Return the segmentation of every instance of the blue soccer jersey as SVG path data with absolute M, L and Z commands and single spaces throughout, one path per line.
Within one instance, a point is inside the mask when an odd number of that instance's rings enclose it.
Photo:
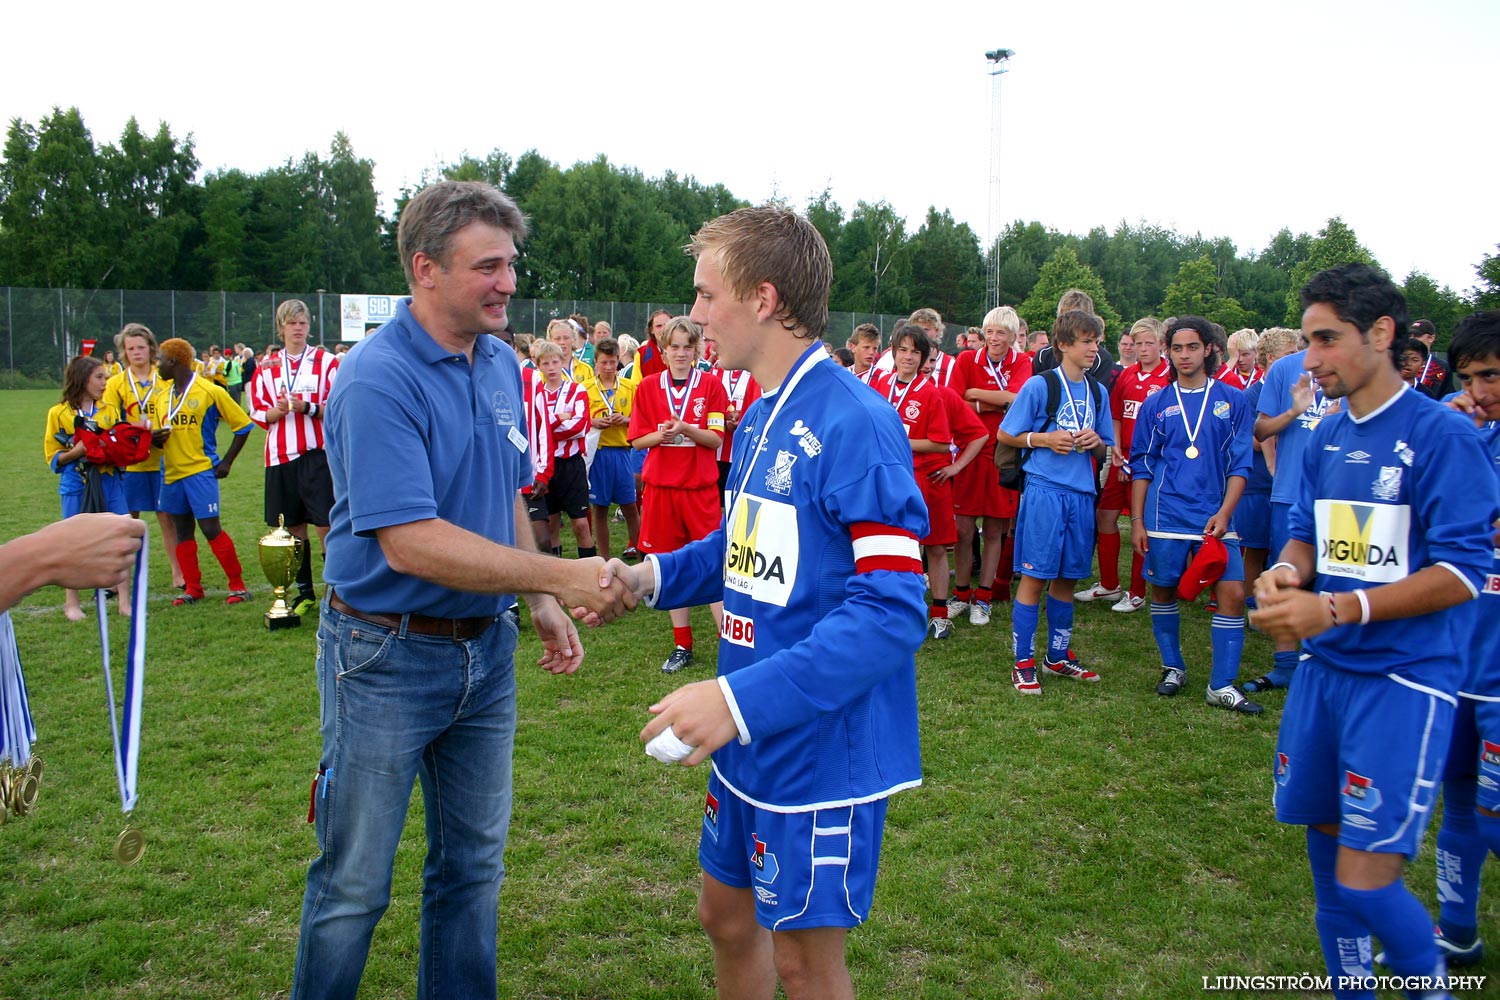
M 1106 445 L 1114 445 L 1112 421 L 1108 393 L 1102 383 L 1097 383 L 1097 391 L 1091 394 L 1089 381 L 1069 382 L 1060 367 L 1032 377 L 1024 383 L 1001 423 L 1001 429 L 1016 437 L 1024 438 L 1028 432 L 1043 432 L 1061 429 L 1077 434 L 1092 427 Z M 1030 452 L 1025 464 L 1027 478 L 1046 482 L 1056 488 L 1093 494 L 1097 486 L 1092 456 L 1086 453 L 1060 454 L 1039 446 Z M 1057 411 L 1052 420 L 1047 418 L 1048 378 L 1060 381 L 1062 390 Z
M 1459 689 L 1460 694 L 1483 699 L 1500 699 L 1500 544 L 1492 550 L 1492 561 L 1479 599 L 1454 608 L 1456 633 L 1462 638 L 1466 638 L 1468 647 L 1466 675 Z M 1497 478 L 1497 489 L 1500 489 L 1500 421 L 1488 421 L 1479 431 L 1485 453 Z
M 1493 563 L 1492 525 L 1500 511 L 1494 476 L 1475 479 L 1475 470 L 1494 466 L 1470 420 L 1416 392 L 1400 391 L 1378 409 L 1358 420 L 1342 412 L 1320 422 L 1303 453 L 1300 495 L 1290 510 L 1290 537 L 1314 547 L 1317 591 L 1351 591 L 1399 581 L 1427 566 L 1440 565 L 1457 575 L 1475 596 L 1484 588 Z M 1455 632 L 1456 619 L 1451 609 L 1430 614 L 1329 630 L 1304 642 L 1305 652 L 1345 671 L 1403 675 L 1441 691 L 1454 692 L 1464 676 L 1464 642 Z
M 1325 398 L 1316 382 L 1312 382 L 1313 400 L 1303 413 L 1294 418 L 1276 437 L 1276 467 L 1278 472 L 1273 481 L 1271 499 L 1273 503 L 1292 504 L 1298 499 L 1298 476 L 1302 467 L 1301 457 L 1312 431 L 1330 408 L 1330 401 Z M 1306 354 L 1304 350 L 1280 359 L 1273 363 L 1266 375 L 1258 407 L 1258 414 L 1277 417 L 1292 406 L 1292 388 L 1305 373 L 1303 365 Z
M 1142 522 L 1149 533 L 1201 537 L 1208 522 L 1222 505 L 1229 476 L 1249 479 L 1254 417 L 1241 391 L 1211 378 L 1200 390 L 1182 390 L 1176 382 L 1149 397 L 1138 410 L 1132 449 L 1132 479 L 1149 481 Z
M 1247 494 L 1270 494 L 1273 487 L 1273 478 L 1261 449 L 1253 449 L 1251 472 L 1244 491 Z M 1253 421 L 1259 410 L 1259 405 L 1264 389 L 1264 380 L 1254 383 L 1244 390 L 1245 401 L 1250 408 L 1253 432 Z
M 659 608 L 691 607 L 722 599 L 725 608 L 717 669 L 742 737 L 713 753 L 714 771 L 735 795 L 761 808 L 790 813 L 874 801 L 921 782 L 914 654 L 925 636 L 926 612 L 918 540 L 928 532 L 927 511 L 915 481 L 909 445 L 899 417 L 888 403 L 835 363 L 815 344 L 799 360 L 786 384 L 747 409 L 735 436 L 727 514 L 718 532 L 672 553 L 652 554 L 658 587 L 652 603 Z

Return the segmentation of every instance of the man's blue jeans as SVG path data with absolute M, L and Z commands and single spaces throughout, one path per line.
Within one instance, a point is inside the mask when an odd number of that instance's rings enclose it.
M 375 926 L 389 904 L 394 860 L 414 781 L 420 779 L 425 806 L 428 850 L 423 871 L 418 998 L 495 998 L 498 895 L 504 871 L 502 857 L 512 805 L 512 751 L 516 720 L 514 667 L 518 619 L 509 611 L 479 637 L 465 642 L 396 632 L 340 614 L 324 601 L 319 625 L 317 662 L 323 746 L 315 798 L 315 829 L 321 853 L 308 871 L 292 994 L 294 1000 L 355 997 Z

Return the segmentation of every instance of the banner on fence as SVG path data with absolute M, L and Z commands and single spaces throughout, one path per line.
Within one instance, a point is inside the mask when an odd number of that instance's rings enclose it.
M 340 340 L 347 342 L 360 341 L 364 336 L 394 317 L 397 303 L 402 296 L 366 294 L 342 294 L 340 298 Z

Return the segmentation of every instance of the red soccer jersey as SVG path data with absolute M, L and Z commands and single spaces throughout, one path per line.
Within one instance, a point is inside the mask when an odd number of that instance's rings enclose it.
M 963 353 L 958 359 L 953 383 L 950 387 L 961 399 L 968 389 L 1017 393 L 1023 383 L 1033 375 L 1031 357 L 1013 348 L 998 362 L 991 361 L 985 348 Z M 982 420 L 992 442 L 1004 416 L 1005 409 L 985 409 L 981 403 L 965 401 L 965 405 Z
M 1263 369 L 1254 366 L 1248 375 L 1240 373 L 1237 369 L 1230 369 L 1226 364 L 1214 375 L 1215 379 L 1243 391 L 1256 382 L 1263 380 L 1265 374 Z
M 1116 446 L 1123 457 L 1128 459 L 1133 428 L 1140 406 L 1148 397 L 1166 387 L 1170 382 L 1171 366 L 1163 359 L 1159 359 L 1156 368 L 1149 372 L 1144 372 L 1138 363 L 1125 368 L 1116 381 L 1115 390 L 1111 394 L 1112 417 L 1121 421 L 1121 429 Z
M 523 367 L 521 371 L 523 384 L 524 401 L 534 480 L 546 484 L 550 481 L 554 465 L 554 459 L 549 417 L 545 409 L 537 404 L 543 395 L 535 391 L 543 377 L 533 368 Z M 530 486 L 522 488 L 523 494 L 531 494 Z
M 670 370 L 642 380 L 636 392 L 628 433 L 632 441 L 658 430 L 659 425 L 675 417 L 700 427 L 723 433 L 723 416 L 729 403 L 722 383 L 707 373 L 694 369 L 683 387 L 673 387 Z M 717 448 L 705 448 L 684 437 L 680 443 L 666 442 L 649 449 L 642 471 L 642 481 L 648 485 L 687 489 L 718 485 Z
M 861 382 L 883 395 L 888 391 L 892 376 L 890 372 L 882 370 L 873 364 L 862 373 L 854 372 L 851 368 L 851 374 Z
M 711 370 L 711 374 L 718 378 L 725 390 L 728 404 L 735 414 L 736 423 L 750 406 L 761 397 L 761 389 L 752 375 L 747 370 L 729 371 L 715 365 Z M 733 440 L 731 434 L 726 433 L 722 444 L 716 455 L 717 462 L 731 462 Z
M 960 452 L 971 442 L 980 438 L 993 438 L 993 430 L 986 426 L 980 414 L 976 414 L 972 404 L 963 400 L 953 388 L 945 387 L 938 387 L 948 422 L 953 448 Z
M 275 422 L 267 421 L 267 412 L 274 407 L 282 394 L 309 403 L 320 411 L 325 406 L 339 362 L 337 356 L 320 347 L 308 345 L 298 359 L 288 358 L 284 352 L 278 353 L 276 361 L 258 368 L 249 388 L 249 417 L 266 430 L 265 449 L 265 465 L 269 467 L 289 463 L 307 452 L 324 448 L 323 412 L 313 415 L 291 411 Z
M 566 458 L 583 454 L 590 423 L 588 392 L 580 383 L 565 379 L 557 389 L 551 389 L 539 378 L 536 388 L 537 406 L 545 410 L 552 439 L 554 458 Z
M 914 381 L 903 386 L 897 379 L 893 378 L 886 397 L 896 409 L 906 429 L 909 440 L 927 440 L 952 445 L 953 439 L 940 387 L 929 376 L 919 375 Z M 949 452 L 913 453 L 914 471 L 919 479 L 923 479 L 933 471 L 949 463 Z

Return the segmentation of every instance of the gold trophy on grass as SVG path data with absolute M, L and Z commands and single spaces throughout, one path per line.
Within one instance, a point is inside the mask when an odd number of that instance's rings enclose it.
M 267 629 L 273 630 L 296 627 L 301 624 L 301 617 L 290 608 L 285 600 L 287 591 L 296 578 L 302 559 L 306 557 L 307 542 L 291 534 L 284 526 L 284 517 L 279 517 L 277 527 L 258 541 L 258 554 L 262 570 L 273 588 L 274 602 L 264 616 Z

